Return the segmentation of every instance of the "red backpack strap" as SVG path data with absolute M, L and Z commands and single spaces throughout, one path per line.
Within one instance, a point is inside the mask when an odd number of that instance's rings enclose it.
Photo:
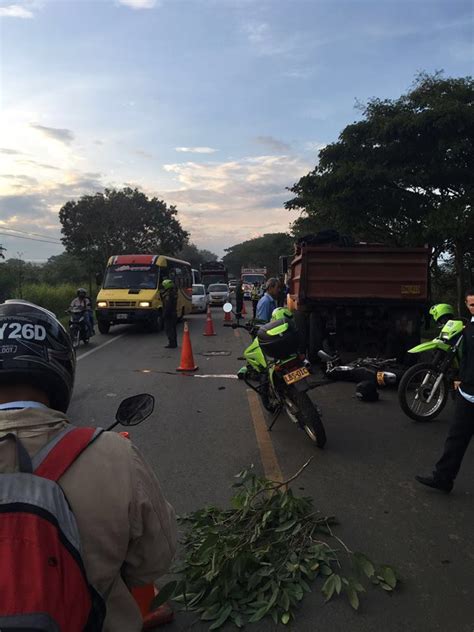
M 100 428 L 81 428 L 72 426 L 68 426 L 65 430 L 60 433 L 37 454 L 33 460 L 34 474 L 57 482 L 60 478 L 78 457 L 104 430 Z

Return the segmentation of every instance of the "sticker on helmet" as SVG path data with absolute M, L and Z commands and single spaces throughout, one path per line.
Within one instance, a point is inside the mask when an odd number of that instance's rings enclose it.
M 46 330 L 44 326 L 37 324 L 28 323 L 24 324 L 12 322 L 8 322 L 0 326 L 0 340 L 20 340 L 22 339 L 30 341 L 44 341 L 46 338 Z

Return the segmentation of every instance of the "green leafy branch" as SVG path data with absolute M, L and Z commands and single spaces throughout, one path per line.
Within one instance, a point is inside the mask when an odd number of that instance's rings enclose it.
M 295 618 L 296 610 L 306 594 L 311 592 L 311 585 L 319 578 L 322 582 L 321 590 L 327 602 L 336 595 L 345 595 L 354 610 L 359 609 L 359 597 L 371 583 L 390 593 L 397 585 L 397 573 L 389 566 L 376 566 L 366 555 L 352 551 L 332 530 L 338 521 L 333 517 L 325 516 L 315 509 L 312 498 L 295 496 L 287 484 L 298 477 L 309 462 L 287 481 L 279 483 L 257 476 L 252 467 L 237 474 L 237 481 L 233 486 L 236 491 L 231 501 L 232 508 L 223 510 L 213 506 L 209 506 L 182 517 L 180 521 L 185 527 L 182 558 L 175 569 L 178 579 L 165 585 L 153 602 L 154 609 L 169 599 L 182 604 L 184 609 L 197 612 L 202 620 L 211 622 L 209 630 L 216 630 L 229 620 L 239 628 L 248 623 L 255 623 L 269 615 L 275 623 L 287 624 Z

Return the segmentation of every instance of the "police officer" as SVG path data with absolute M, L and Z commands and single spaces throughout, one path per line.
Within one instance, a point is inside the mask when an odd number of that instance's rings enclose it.
M 244 297 L 243 285 L 242 280 L 237 281 L 236 292 L 236 315 L 237 319 L 242 317 L 242 313 Z
M 177 333 L 176 329 L 177 317 L 177 292 L 173 281 L 169 279 L 164 279 L 162 285 L 161 295 L 163 303 L 163 310 L 164 326 L 165 332 L 168 338 L 168 344 L 165 348 L 177 348 Z
M 449 430 L 445 445 L 443 454 L 435 466 L 432 476 L 415 476 L 416 480 L 425 485 L 448 493 L 452 490 L 455 478 L 460 468 L 463 458 L 474 432 L 474 289 L 468 289 L 465 294 L 466 306 L 471 316 L 470 322 L 464 327 L 462 357 L 460 371 L 460 381 L 456 394 L 454 418 Z

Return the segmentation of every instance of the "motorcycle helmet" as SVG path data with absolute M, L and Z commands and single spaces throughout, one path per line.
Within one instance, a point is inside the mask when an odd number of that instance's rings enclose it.
M 45 391 L 49 398 L 51 408 L 66 412 L 72 395 L 75 372 L 75 355 L 70 337 L 62 325 L 50 311 L 23 300 L 11 299 L 0 305 L 0 381 L 2 385 L 27 383 L 34 385 Z
M 77 296 L 79 297 L 83 296 L 84 298 L 87 294 L 87 293 L 86 289 L 82 288 L 78 288 L 77 291 Z
M 164 290 L 168 290 L 174 287 L 174 284 L 172 280 L 168 279 L 164 279 L 162 283 L 162 286 Z
M 282 307 L 278 307 L 273 310 L 271 317 L 271 321 L 274 321 L 286 318 L 293 318 L 293 313 L 288 308 Z
M 437 304 L 432 306 L 429 312 L 435 322 L 439 324 L 443 324 L 450 320 L 454 318 L 454 308 L 449 304 Z
M 375 384 L 373 381 L 365 380 L 366 381 L 359 382 L 356 387 L 356 397 L 361 401 L 373 402 L 378 401 L 379 395 Z

